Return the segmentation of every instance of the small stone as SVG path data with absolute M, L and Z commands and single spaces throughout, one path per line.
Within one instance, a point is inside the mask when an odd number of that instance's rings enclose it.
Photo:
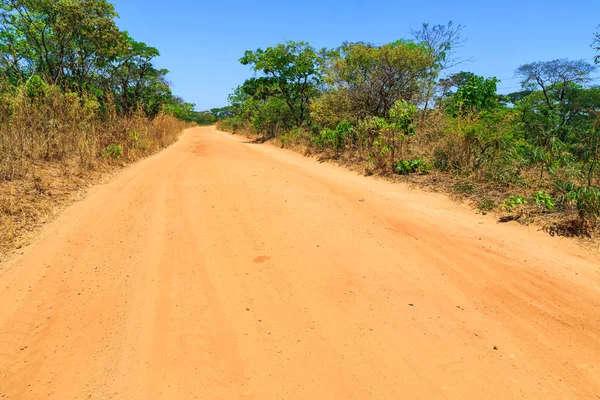
M 499 347 L 495 346 L 494 345 L 493 350 L 498 350 L 498 348 Z

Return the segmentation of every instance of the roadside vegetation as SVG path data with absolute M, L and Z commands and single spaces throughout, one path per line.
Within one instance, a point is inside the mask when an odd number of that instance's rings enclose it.
M 104 0 L 3 0 L 0 4 L 0 256 L 13 247 L 18 247 L 25 233 L 48 218 L 80 188 L 100 178 L 103 173 L 152 153 L 174 142 L 188 123 L 213 123 L 216 118 L 211 114 L 192 111 L 194 106 L 173 95 L 166 77 L 168 71 L 154 66 L 153 61 L 159 54 L 158 50 L 134 39 L 126 32 L 119 30 L 115 22 L 117 15 L 112 4 Z
M 521 90 L 505 95 L 497 94 L 498 79 L 466 72 L 452 73 L 464 60 L 457 59 L 456 52 L 462 42 L 462 26 L 451 23 L 445 25 L 424 25 L 409 38 L 381 45 L 366 43 L 344 43 L 336 49 L 315 49 L 307 43 L 290 41 L 271 47 L 246 52 L 240 61 L 256 73 L 235 90 L 219 124 L 223 130 L 257 136 L 263 140 L 275 140 L 281 145 L 342 163 L 365 173 L 395 177 L 468 199 L 482 213 L 497 212 L 502 221 L 517 220 L 523 223 L 537 222 L 552 234 L 592 236 L 599 229 L 600 208 L 600 87 L 594 85 L 593 75 L 600 60 L 600 32 L 589 36 L 592 43 L 589 60 L 567 60 L 533 61 L 515 69 Z

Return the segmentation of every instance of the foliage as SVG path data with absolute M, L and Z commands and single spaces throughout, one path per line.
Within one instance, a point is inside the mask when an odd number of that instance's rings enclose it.
M 512 195 L 505 199 L 504 204 L 504 208 L 506 211 L 511 212 L 516 208 L 518 208 L 527 204 L 527 200 L 523 197 L 519 195 Z
M 353 127 L 350 123 L 346 122 L 341 122 L 334 128 L 336 129 L 325 128 L 321 131 L 319 135 L 313 138 L 313 142 L 321 147 L 329 147 L 333 149 L 337 152 L 341 151 L 345 144 L 346 140 L 353 132 Z
M 173 96 L 166 77 L 168 70 L 155 68 L 152 61 L 161 54 L 157 49 L 135 40 L 126 32 L 120 31 L 115 22 L 117 15 L 112 4 L 105 0 L 5 0 L 0 3 L 0 74 L 7 83 L 13 86 L 27 85 L 30 95 L 41 95 L 44 85 L 55 87 L 64 92 L 73 92 L 82 95 L 95 96 L 101 105 L 114 104 L 119 114 L 133 114 L 139 107 L 151 118 L 156 117 L 166 106 L 172 110 L 171 114 L 179 116 L 189 111 L 190 105 Z
M 481 76 L 473 75 L 464 82 L 460 83 L 456 92 L 451 98 L 451 105 L 448 109 L 455 114 L 462 113 L 475 113 L 490 109 L 497 105 L 497 96 L 496 94 L 498 79 L 494 78 L 487 79 Z
M 534 195 L 534 201 L 539 205 L 543 206 L 546 210 L 550 211 L 554 210 L 556 206 L 556 202 L 551 196 L 546 193 L 542 191 L 537 191 Z
M 283 44 L 279 44 L 274 47 L 269 47 L 264 50 L 259 48 L 255 51 L 246 51 L 240 62 L 244 65 L 251 65 L 253 70 L 262 74 L 260 78 L 254 78 L 246 83 L 252 84 L 252 88 L 245 87 L 246 94 L 257 99 L 266 100 L 267 97 L 274 97 L 284 102 L 287 106 L 291 115 L 297 126 L 301 126 L 307 118 L 310 99 L 316 96 L 321 77 L 319 70 L 322 62 L 322 56 L 312 47 L 304 42 L 289 41 Z
M 399 174 L 404 175 L 414 173 L 426 173 L 431 170 L 431 166 L 420 158 L 416 158 L 409 160 L 401 160 L 396 163 L 395 167 L 395 171 Z
M 478 203 L 477 208 L 478 212 L 479 212 L 484 215 L 485 215 L 489 212 L 493 211 L 497 206 L 495 201 L 491 199 L 486 199 Z
M 109 158 L 116 159 L 120 158 L 123 154 L 123 150 L 121 146 L 116 144 L 111 144 L 106 147 L 106 148 L 102 153 L 102 157 L 106 159 Z
M 421 97 L 424 84 L 428 76 L 428 72 L 434 61 L 424 48 L 411 42 L 400 41 L 380 46 L 363 43 L 346 43 L 331 53 L 327 65 L 325 80 L 327 84 L 327 92 L 338 92 L 348 99 L 348 112 L 356 118 L 365 118 L 372 116 L 385 118 L 398 99 L 415 104 Z M 336 107 L 334 102 L 331 107 Z
M 167 71 L 156 69 L 152 62 L 159 54 L 158 50 L 135 40 L 117 27 L 114 6 L 106 0 L 4 0 L 0 4 L 0 121 L 0 181 L 26 178 L 29 169 L 42 161 L 60 162 L 67 165 L 75 160 L 82 170 L 91 168 L 99 158 L 131 160 L 170 144 L 183 126 L 171 116 L 190 121 L 193 106 L 172 95 L 166 76 Z
M 596 222 L 600 215 L 600 188 L 593 186 L 577 186 L 571 182 L 557 181 L 556 184 L 561 193 L 560 199 L 565 205 L 574 204 L 581 222 L 583 224 L 590 221 Z

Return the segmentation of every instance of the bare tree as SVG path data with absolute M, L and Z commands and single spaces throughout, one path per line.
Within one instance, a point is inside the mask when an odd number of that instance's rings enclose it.
M 429 79 L 427 80 L 424 100 L 423 119 L 436 89 L 436 81 L 442 72 L 466 61 L 456 57 L 456 50 L 464 44 L 461 34 L 464 27 L 463 25 L 456 25 L 451 21 L 446 25 L 435 25 L 431 26 L 424 22 L 420 30 L 410 30 L 415 41 L 423 45 L 435 61 L 429 72 Z
M 597 26 L 598 31 L 594 35 L 594 39 L 592 44 L 592 48 L 596 51 L 596 55 L 594 59 L 596 64 L 600 64 L 600 25 Z

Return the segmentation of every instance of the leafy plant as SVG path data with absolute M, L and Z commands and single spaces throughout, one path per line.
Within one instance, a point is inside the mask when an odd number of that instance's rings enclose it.
M 515 210 L 514 209 L 518 208 L 527 204 L 527 200 L 523 197 L 519 195 L 512 195 L 505 199 L 504 204 L 504 208 L 507 212 L 511 212 Z
M 109 158 L 116 159 L 120 158 L 123 154 L 123 150 L 121 146 L 116 144 L 111 144 L 106 147 L 101 156 L 105 159 Z
M 534 201 L 539 205 L 543 206 L 546 210 L 550 211 L 554 210 L 556 206 L 556 202 L 551 196 L 546 193 L 542 191 L 537 191 L 534 195 Z
M 574 204 L 582 225 L 586 223 L 591 224 L 595 224 L 600 216 L 600 189 L 593 186 L 577 186 L 571 182 L 563 181 L 555 182 L 557 187 L 562 193 L 560 199 L 565 205 Z
M 346 139 L 353 131 L 352 125 L 348 122 L 340 122 L 335 129 L 324 128 L 320 133 L 320 142 L 323 146 L 327 146 L 333 148 L 337 152 L 341 151 L 345 144 Z
M 44 81 L 39 75 L 34 75 L 26 82 L 26 91 L 27 95 L 31 98 L 40 98 L 44 96 L 48 90 L 48 85 Z
M 431 165 L 419 158 L 408 160 L 401 160 L 397 162 L 395 166 L 395 170 L 397 173 L 402 175 L 416 173 L 428 173 L 431 169 Z

